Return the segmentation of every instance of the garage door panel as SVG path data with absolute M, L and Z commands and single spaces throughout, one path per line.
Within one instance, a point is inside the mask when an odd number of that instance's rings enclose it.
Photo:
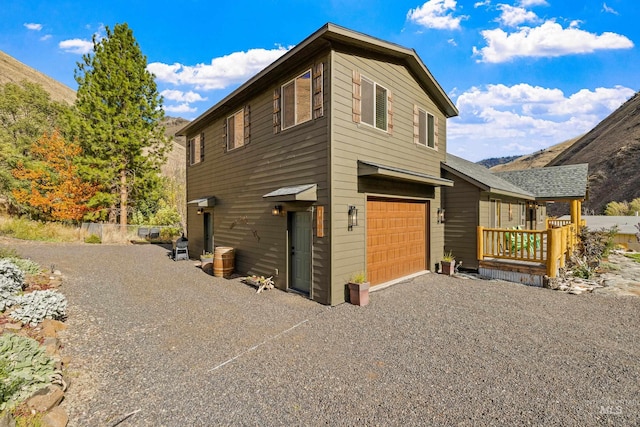
M 372 285 L 378 284 L 416 272 L 424 270 L 426 266 L 426 203 L 422 202 L 418 203 L 407 201 L 383 200 L 368 200 L 367 205 L 367 272 Z

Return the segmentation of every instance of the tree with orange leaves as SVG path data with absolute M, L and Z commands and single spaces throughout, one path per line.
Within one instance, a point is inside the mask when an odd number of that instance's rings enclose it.
M 74 161 L 82 151 L 78 144 L 67 143 L 56 129 L 51 135 L 45 133 L 30 149 L 31 155 L 34 160 L 28 166 L 21 162 L 12 171 L 13 176 L 22 182 L 20 187 L 11 191 L 17 202 L 30 206 L 41 219 L 57 221 L 79 221 L 91 210 L 87 203 L 90 198 L 94 196 L 98 189 L 96 185 L 82 180 L 77 173 L 77 167 Z

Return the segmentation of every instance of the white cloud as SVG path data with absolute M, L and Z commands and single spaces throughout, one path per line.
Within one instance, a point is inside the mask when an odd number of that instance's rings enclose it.
M 474 4 L 474 8 L 476 8 L 484 6 L 489 6 L 491 4 L 490 0 L 485 0 L 483 1 L 479 1 Z
M 494 156 L 528 154 L 577 136 L 590 130 L 636 92 L 632 89 L 620 86 L 592 90 L 584 89 L 567 96 L 559 89 L 519 84 L 511 86 L 496 84 L 483 87 L 473 87 L 458 96 L 456 104 L 461 116 L 449 120 L 447 129 L 448 151 L 475 161 Z
M 199 94 L 195 92 L 191 91 L 185 92 L 177 90 L 172 90 L 168 89 L 161 92 L 160 91 L 160 95 L 169 100 L 189 103 L 205 101 L 208 99 L 203 97 Z
M 42 41 L 45 41 L 51 39 L 52 37 L 52 35 L 51 34 L 47 34 L 43 36 L 39 39 Z
M 42 24 L 36 23 L 24 23 L 23 26 L 30 30 L 36 31 L 40 31 L 43 27 Z
M 519 6 L 527 8 L 527 7 L 538 6 L 548 6 L 548 4 L 546 0 L 520 0 L 518 4 Z
M 70 39 L 59 42 L 59 48 L 67 52 L 77 54 L 85 54 L 91 52 L 93 48 L 93 42 L 91 41 L 79 39 Z
M 539 21 L 538 16 L 533 12 L 521 7 L 516 7 L 505 4 L 500 4 L 496 7 L 501 11 L 501 16 L 496 20 L 503 25 L 514 27 L 528 22 L 535 23 Z
M 165 112 L 172 113 L 192 113 L 198 110 L 194 107 L 190 107 L 188 103 L 181 103 L 183 104 L 175 105 L 168 105 L 170 106 L 165 105 L 163 108 Z
M 619 14 L 617 11 L 610 7 L 605 3 L 603 3 L 603 7 L 602 11 L 607 13 L 611 13 L 616 15 L 620 15 Z
M 407 19 L 427 28 L 440 29 L 447 29 L 451 30 L 460 28 L 460 23 L 462 19 L 466 19 L 468 17 L 463 15 L 455 17 L 453 14 L 457 5 L 456 0 L 429 0 L 419 7 L 415 9 L 410 9 L 407 15 Z
M 285 47 L 279 47 L 271 50 L 261 49 L 251 49 L 245 52 L 237 52 L 221 57 L 212 59 L 210 64 L 199 64 L 192 66 L 177 63 L 169 64 L 156 62 L 148 64 L 148 70 L 155 74 L 158 80 L 167 83 L 178 85 L 190 85 L 199 90 L 206 90 L 223 89 L 231 85 L 241 83 L 249 79 L 288 51 Z
M 479 62 L 498 63 L 508 61 L 517 57 L 556 57 L 566 55 L 591 53 L 597 50 L 633 48 L 634 43 L 626 37 L 615 33 L 607 32 L 597 35 L 577 28 L 577 21 L 573 22 L 569 28 L 565 28 L 553 21 L 547 21 L 535 28 L 521 27 L 516 32 L 508 33 L 501 29 L 487 30 L 480 32 L 488 45 L 480 49 L 473 48 L 474 56 L 480 56 Z

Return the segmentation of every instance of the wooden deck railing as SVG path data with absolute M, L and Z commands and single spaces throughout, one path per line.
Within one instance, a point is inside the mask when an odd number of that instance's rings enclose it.
M 570 219 L 564 219 L 548 218 L 547 216 L 546 221 L 546 229 L 563 227 L 572 224 L 572 220 Z M 586 222 L 583 218 L 580 222 L 582 226 L 586 226 Z
M 546 264 L 547 276 L 552 277 L 557 277 L 558 269 L 563 266 L 577 244 L 578 240 L 575 224 L 570 223 L 567 225 L 550 228 L 546 230 L 528 230 L 485 228 L 480 225 L 477 229 L 477 256 L 479 261 L 487 258 L 502 259 L 516 261 L 533 262 Z

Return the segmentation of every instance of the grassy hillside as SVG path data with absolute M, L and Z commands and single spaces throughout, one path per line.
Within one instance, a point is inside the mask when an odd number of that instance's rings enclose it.
M 498 172 L 518 170 L 522 170 L 532 168 L 538 168 L 546 166 L 549 162 L 558 156 L 562 152 L 575 143 L 580 137 L 571 139 L 531 154 L 519 157 L 507 163 L 499 164 L 490 168 L 494 172 Z
M 74 90 L 36 70 L 24 64 L 12 57 L 1 51 L 0 52 L 0 84 L 13 83 L 19 83 L 24 80 L 41 85 L 50 95 L 52 100 L 69 104 L 73 104 L 76 98 L 76 94 Z

